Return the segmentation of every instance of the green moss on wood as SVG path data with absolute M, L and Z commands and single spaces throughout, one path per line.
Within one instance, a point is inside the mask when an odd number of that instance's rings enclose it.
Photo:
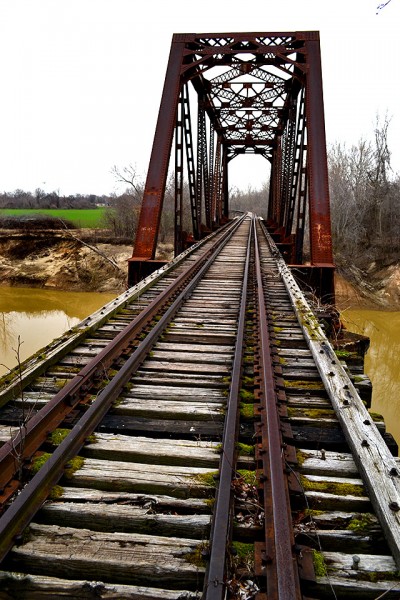
M 375 412 L 373 412 L 369 411 L 369 413 L 374 422 L 375 421 L 379 422 L 384 421 L 384 418 L 382 414 Z
M 239 393 L 240 397 L 241 400 L 246 403 L 254 402 L 254 393 L 247 390 L 243 388 L 241 388 Z
M 324 387 L 321 381 L 298 380 L 284 380 L 284 384 L 286 388 L 299 388 L 309 390 L 323 390 Z
M 215 505 L 215 497 L 211 497 L 206 499 L 205 500 L 206 505 L 211 509 L 209 510 L 213 510 L 213 509 Z
M 56 428 L 50 435 L 49 438 L 53 446 L 59 446 L 65 438 L 69 435 L 70 431 L 69 429 Z
M 242 385 L 246 387 L 253 387 L 254 385 L 254 376 L 243 376 L 242 379 Z
M 311 457 L 311 455 L 305 452 L 298 449 L 296 451 L 296 456 L 298 464 L 300 467 L 302 466 L 306 459 Z
M 339 496 L 343 496 L 350 495 L 358 497 L 365 496 L 364 486 L 357 484 L 329 481 L 315 481 L 309 479 L 303 475 L 300 475 L 301 485 L 305 491 L 312 491 L 333 494 Z
M 64 470 L 64 474 L 67 479 L 71 479 L 76 471 L 80 470 L 83 466 L 84 464 L 84 460 L 81 456 L 76 456 L 67 463 Z
M 205 558 L 209 553 L 208 544 L 202 543 L 196 547 L 194 551 L 187 553 L 184 557 L 187 562 L 200 568 L 205 568 L 206 564 Z
M 335 352 L 336 356 L 340 359 L 347 359 L 351 357 L 352 353 L 348 351 L 344 350 L 337 349 Z
M 210 472 L 202 473 L 194 475 L 192 478 L 194 482 L 200 485 L 203 485 L 214 488 L 216 487 L 216 481 L 215 477 L 218 476 L 218 471 L 212 471 Z
M 43 452 L 43 453 L 35 457 L 32 461 L 30 468 L 31 474 L 35 475 L 47 461 L 51 456 L 51 454 L 49 453 Z
M 336 415 L 332 409 L 305 409 L 288 407 L 287 411 L 288 417 L 295 418 L 295 417 L 300 418 L 321 419 L 334 417 Z
M 376 520 L 371 513 L 363 513 L 359 514 L 353 518 L 351 520 L 347 526 L 347 529 L 354 531 L 358 533 L 368 533 L 370 530 L 372 525 L 376 524 Z
M 58 499 L 63 496 L 64 490 L 62 486 L 56 485 L 57 486 L 53 486 L 49 496 L 49 499 L 54 500 Z
M 66 379 L 60 379 L 56 381 L 55 380 L 54 384 L 56 388 L 61 389 L 66 385 L 68 380 Z
M 250 420 L 254 419 L 254 404 L 252 403 L 241 403 L 240 406 L 240 416 L 245 420 Z
M 316 550 L 313 550 L 313 560 L 315 575 L 318 577 L 325 577 L 327 574 L 327 570 L 324 558 L 322 553 Z
M 318 510 L 306 508 L 304 511 L 304 515 L 312 518 L 313 517 L 319 516 L 323 514 L 324 514 L 325 511 Z
M 242 443 L 237 443 L 237 447 L 239 454 L 239 455 L 250 456 L 254 456 L 255 452 L 255 446 Z

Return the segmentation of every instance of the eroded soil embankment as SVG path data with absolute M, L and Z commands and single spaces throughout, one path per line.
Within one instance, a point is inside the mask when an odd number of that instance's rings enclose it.
M 119 293 L 125 289 L 127 276 L 127 259 L 132 255 L 132 247 L 127 245 L 116 245 L 108 243 L 90 243 L 91 249 L 79 240 L 79 232 L 74 231 L 73 237 L 68 232 L 52 230 L 29 232 L 19 232 L 2 230 L 0 238 L 0 280 L 2 285 L 38 287 L 75 291 L 103 291 Z
M 132 253 L 132 245 L 118 245 L 110 243 L 99 243 L 95 238 L 100 234 L 94 231 L 90 239 L 88 230 L 75 230 L 71 233 L 58 230 L 29 231 L 1 230 L 0 241 L 0 281 L 2 285 L 38 287 L 75 291 L 106 291 L 118 294 L 125 289 L 127 277 L 127 261 Z M 400 310 L 400 264 L 396 263 L 380 268 L 376 263 L 372 263 L 367 270 L 362 271 L 351 265 L 342 265 L 336 277 L 336 293 L 337 303 L 340 308 L 352 306 L 390 310 Z M 84 241 L 91 244 L 92 248 L 83 245 Z
M 347 265 L 345 269 L 341 268 L 335 277 L 336 300 L 339 307 L 344 308 L 352 307 L 387 310 L 392 310 L 396 311 L 400 310 L 400 263 L 396 262 L 380 268 L 375 262 L 369 266 L 367 270 L 362 270 L 352 265 Z

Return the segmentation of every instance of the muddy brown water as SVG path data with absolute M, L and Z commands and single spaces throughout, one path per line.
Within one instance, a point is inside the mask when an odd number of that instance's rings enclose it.
M 365 335 L 370 338 L 370 346 L 365 359 L 365 373 L 371 378 L 373 389 L 371 410 L 383 414 L 387 430 L 392 434 L 400 447 L 400 312 L 393 312 L 377 310 L 348 309 L 342 312 L 342 317 L 347 327 L 351 331 Z
M 20 360 L 27 358 L 54 339 L 59 336 L 115 297 L 115 294 L 76 292 L 7 287 L 0 287 L 0 376 L 17 364 L 16 351 L 18 347 L 18 336 L 20 340 Z M 371 379 L 373 384 L 372 410 L 383 414 L 388 429 L 400 446 L 400 312 L 390 312 L 377 310 L 347 309 L 342 312 L 342 316 L 349 330 L 366 335 L 370 338 L 371 342 L 365 361 L 365 371 Z
M 117 294 L 82 292 L 72 292 L 26 288 L 0 287 L 0 376 L 18 364 L 17 351 L 19 346 L 20 361 L 24 360 L 33 354 L 111 300 Z

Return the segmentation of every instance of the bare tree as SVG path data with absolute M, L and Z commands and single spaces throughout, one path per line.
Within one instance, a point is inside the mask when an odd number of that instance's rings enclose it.
M 124 193 L 109 198 L 109 205 L 105 213 L 104 220 L 105 227 L 111 230 L 114 236 L 118 238 L 126 238 L 132 240 L 136 232 L 144 186 L 144 182 L 139 178 L 136 168 L 132 165 L 120 168 L 115 165 L 111 171 L 114 176 L 116 181 L 127 186 Z
M 328 151 L 333 239 L 336 256 L 346 261 L 365 263 L 381 258 L 393 249 L 393 243 L 398 247 L 399 229 L 398 203 L 400 182 L 399 177 L 393 174 L 390 165 L 390 152 L 388 144 L 388 133 L 390 121 L 386 115 L 383 121 L 377 115 L 375 124 L 373 141 L 359 140 L 358 144 L 354 145 L 349 148 L 339 143 L 334 144 Z

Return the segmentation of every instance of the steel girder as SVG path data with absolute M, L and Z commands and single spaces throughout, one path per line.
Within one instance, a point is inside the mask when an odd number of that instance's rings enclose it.
M 282 244 L 288 261 L 300 265 L 303 261 L 304 224 L 309 223 L 309 261 L 313 267 L 332 269 L 332 249 L 319 37 L 318 32 L 197 34 L 177 34 L 173 37 L 132 259 L 129 269 L 135 269 L 135 263 L 154 259 L 172 143 L 175 134 L 176 213 L 175 251 L 181 250 L 184 244 L 182 228 L 184 156 L 186 160 L 194 240 L 217 225 L 228 215 L 228 164 L 239 154 L 259 154 L 271 162 L 271 179 L 268 206 L 268 220 L 278 242 Z M 197 137 L 197 152 L 193 148 L 187 85 L 191 81 L 198 98 Z M 195 168 L 194 154 L 198 160 Z

